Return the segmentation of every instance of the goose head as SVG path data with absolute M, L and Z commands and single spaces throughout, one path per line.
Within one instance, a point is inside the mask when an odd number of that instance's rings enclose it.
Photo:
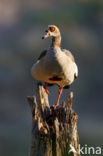
M 45 33 L 42 38 L 43 39 L 50 37 L 55 38 L 61 36 L 60 33 L 59 28 L 57 26 L 53 25 L 48 25 L 47 30 L 46 28 Z

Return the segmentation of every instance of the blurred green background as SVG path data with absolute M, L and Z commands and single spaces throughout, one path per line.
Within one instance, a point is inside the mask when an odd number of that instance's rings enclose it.
M 27 156 L 29 152 L 30 139 L 31 129 L 31 121 L 32 121 L 30 109 L 26 99 L 26 96 L 35 94 L 36 86 L 36 81 L 32 79 L 30 72 L 32 65 L 36 60 L 40 54 L 43 50 L 49 47 L 51 39 L 43 40 L 41 38 L 47 25 L 51 24 L 55 24 L 60 28 L 62 36 L 62 47 L 71 51 L 75 57 L 79 70 L 79 76 L 77 80 L 72 84 L 71 88 L 74 92 L 74 96 L 73 107 L 79 116 L 78 125 L 78 130 L 80 139 L 80 143 L 83 147 L 86 144 L 92 146 L 103 146 L 103 68 L 103 0 L 63 0 L 65 1 L 59 0 L 37 0 L 27 0 L 23 1 L 19 0 L 0 0 L 0 156 L 4 156 L 8 155 L 13 156 Z M 49 88 L 51 95 L 49 96 L 50 104 L 54 104 L 56 100 L 58 88 L 57 86 Z M 68 96 L 69 90 L 64 90 L 62 95 L 61 100 L 66 100 Z

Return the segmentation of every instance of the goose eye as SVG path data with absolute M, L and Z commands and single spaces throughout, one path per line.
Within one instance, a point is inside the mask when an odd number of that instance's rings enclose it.
M 55 27 L 51 27 L 49 28 L 51 32 L 54 32 L 55 31 Z

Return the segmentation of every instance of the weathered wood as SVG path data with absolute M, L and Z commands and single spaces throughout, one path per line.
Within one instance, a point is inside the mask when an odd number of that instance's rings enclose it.
M 37 97 L 33 96 L 34 97 L 27 97 L 32 113 L 32 128 L 31 147 L 30 156 L 68 156 L 72 155 L 75 156 L 79 156 L 78 148 L 79 140 L 77 129 L 77 121 L 78 117 L 77 115 L 72 108 L 72 102 L 73 94 L 72 92 L 70 93 L 68 101 L 66 103 L 64 102 L 58 107 L 54 110 L 51 110 L 49 105 L 48 96 L 45 92 L 43 87 L 42 85 L 38 85 L 37 90 Z M 73 146 L 75 152 L 74 153 L 71 151 L 72 149 Z

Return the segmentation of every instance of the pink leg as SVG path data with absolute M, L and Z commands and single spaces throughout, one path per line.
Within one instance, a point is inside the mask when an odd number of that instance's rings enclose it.
M 48 83 L 45 82 L 44 86 L 43 86 L 45 90 L 46 93 L 49 94 L 51 93 L 47 90 L 46 86 L 47 88 L 48 84 Z
M 63 87 L 60 87 L 58 92 L 58 96 L 57 101 L 55 105 L 51 106 L 51 108 L 56 108 L 59 104 L 60 97 L 63 89 Z

